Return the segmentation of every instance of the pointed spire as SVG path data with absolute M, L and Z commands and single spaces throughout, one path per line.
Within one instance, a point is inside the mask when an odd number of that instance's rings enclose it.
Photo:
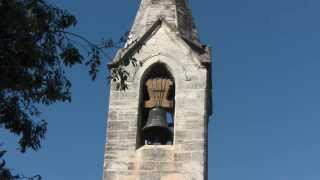
M 137 38 L 141 37 L 147 30 L 149 28 L 157 21 L 161 18 L 166 20 L 169 24 L 175 28 L 182 37 L 190 41 L 196 42 L 198 43 L 199 41 L 195 25 L 193 21 L 191 10 L 189 9 L 187 0 L 141 0 L 140 7 L 131 30 L 131 35 Z

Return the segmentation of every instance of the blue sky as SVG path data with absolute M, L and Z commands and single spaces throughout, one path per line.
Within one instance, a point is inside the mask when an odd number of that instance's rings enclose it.
M 214 66 L 213 76 L 214 84 L 214 117 L 209 126 L 209 180 L 217 179 L 222 180 L 320 180 L 320 174 L 320 108 L 320 83 L 319 78 L 320 60 L 320 22 L 320 0 L 207 0 L 198 1 L 192 0 L 191 5 L 202 42 L 212 45 Z M 68 74 L 73 83 L 73 100 L 71 104 L 57 104 L 49 108 L 43 108 L 42 116 L 49 121 L 49 130 L 42 150 L 36 153 L 30 152 L 21 156 L 15 149 L 17 139 L 1 131 L 0 136 L 5 137 L 4 145 L 12 149 L 7 155 L 8 165 L 27 175 L 40 173 L 45 180 L 90 180 L 101 179 L 105 137 L 108 89 L 105 77 L 106 70 L 103 68 L 97 81 L 91 82 L 85 68 L 77 67 Z M 140 1 L 108 0 L 79 0 L 75 1 L 49 0 L 54 4 L 67 9 L 78 17 L 79 24 L 73 31 L 84 35 L 93 41 L 97 41 L 104 37 L 118 37 L 129 30 Z

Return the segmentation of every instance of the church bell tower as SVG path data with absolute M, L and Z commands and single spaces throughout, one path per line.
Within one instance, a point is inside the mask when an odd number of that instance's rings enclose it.
M 198 35 L 187 0 L 141 0 L 141 4 L 130 33 L 128 41 L 124 47 L 120 49 L 110 67 L 116 67 L 131 56 L 138 61 L 136 65 L 128 64 L 122 66 L 129 74 L 127 80 L 127 91 L 117 91 L 117 82 L 111 82 L 109 103 L 107 137 L 104 165 L 104 180 L 207 180 L 207 130 L 208 120 L 211 113 L 211 50 L 200 42 Z

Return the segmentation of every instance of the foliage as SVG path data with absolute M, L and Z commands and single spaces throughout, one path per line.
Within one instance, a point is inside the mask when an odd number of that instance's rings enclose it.
M 32 177 L 27 177 L 19 175 L 13 175 L 11 171 L 9 171 L 11 170 L 5 167 L 6 163 L 5 159 L 4 161 L 3 159 L 2 161 L 0 161 L 0 179 L 3 180 L 18 180 L 16 179 L 24 180 L 22 179 L 29 180 L 40 180 L 42 179 L 40 175 L 36 175 Z M 1 150 L 0 148 L 0 159 L 3 157 L 6 152 L 5 150 Z
M 97 45 L 91 42 L 82 36 L 66 31 L 77 24 L 76 17 L 63 10 L 49 4 L 42 0 L 0 0 L 0 15 L 1 19 L 0 24 L 0 127 L 20 137 L 19 145 L 20 152 L 24 153 L 29 149 L 36 151 L 41 148 L 41 143 L 45 136 L 47 129 L 47 124 L 46 120 L 34 121 L 40 118 L 40 113 L 36 106 L 42 104 L 48 106 L 57 102 L 71 102 L 71 93 L 70 91 L 71 83 L 65 75 L 66 70 L 80 64 L 87 66 L 89 69 L 89 73 L 93 80 L 95 79 L 101 64 L 101 58 L 104 54 L 108 59 L 108 55 L 103 51 L 106 49 L 115 48 L 126 40 L 126 35 L 117 42 L 110 40 L 103 41 Z M 111 76 L 114 81 L 120 81 L 119 89 L 126 89 L 125 82 L 128 76 L 127 72 L 121 67 L 113 69 Z M 15 179 L 27 179 L 18 175 L 13 175 L 9 168 L 5 167 L 5 162 L 3 159 L 0 163 L 0 179 L 8 180 Z M 82 55 L 80 49 L 84 49 L 88 54 L 87 59 Z M 0 149 L 0 160 L 6 151 Z M 40 178 L 40 176 L 36 176 L 29 179 L 35 179 Z

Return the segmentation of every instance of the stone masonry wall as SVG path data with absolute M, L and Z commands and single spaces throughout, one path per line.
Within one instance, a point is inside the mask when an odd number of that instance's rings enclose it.
M 129 69 L 132 77 L 129 83 L 127 91 L 121 92 L 111 89 L 110 94 L 107 135 L 107 140 L 104 167 L 104 180 L 206 180 L 207 148 L 207 115 L 208 81 L 208 70 L 200 65 L 199 56 L 185 43 L 176 34 L 171 31 L 169 27 L 163 25 L 155 35 L 150 39 L 135 57 L 143 64 L 139 67 Z M 137 127 L 139 112 L 140 81 L 143 77 L 146 70 L 153 64 L 160 62 L 167 65 L 175 80 L 176 85 L 175 102 L 175 114 L 174 145 L 156 146 L 146 145 L 136 150 Z
M 166 21 L 178 30 L 183 36 L 191 41 L 199 42 L 196 28 L 193 19 L 190 8 L 188 6 L 187 0 L 141 0 L 141 4 L 131 31 L 132 34 L 137 37 L 141 37 L 142 34 L 145 33 L 148 28 L 161 17 L 166 19 Z

